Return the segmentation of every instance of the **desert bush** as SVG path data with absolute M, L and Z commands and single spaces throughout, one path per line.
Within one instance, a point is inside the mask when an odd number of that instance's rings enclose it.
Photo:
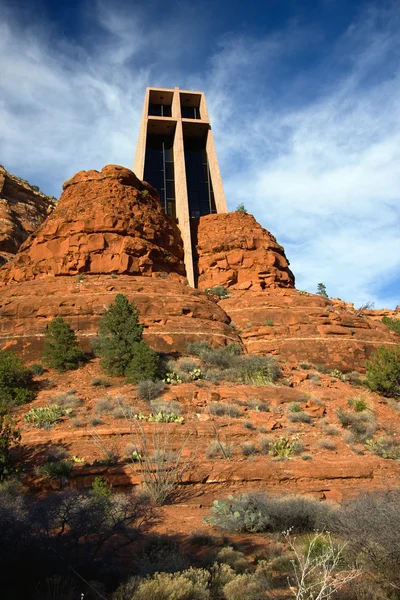
M 339 435 L 339 430 L 336 426 L 327 424 L 329 425 L 324 426 L 323 430 L 326 435 L 333 436 Z
M 243 424 L 243 426 L 247 429 L 251 430 L 255 430 L 256 429 L 255 425 L 251 422 L 249 421 L 245 421 Z
M 244 356 L 237 357 L 233 365 L 237 374 L 237 380 L 242 383 L 248 385 L 271 385 L 280 377 L 280 370 L 273 357 L 242 355 Z
M 259 436 L 258 440 L 260 447 L 262 453 L 267 454 L 268 454 L 275 440 L 273 436 L 271 435 L 263 435 Z
M 232 456 L 232 447 L 229 442 L 225 442 L 215 440 L 215 441 L 211 442 L 207 448 L 206 453 L 206 458 L 211 459 L 218 457 L 224 458 L 225 460 L 229 460 Z
M 253 456 L 258 453 L 258 450 L 255 444 L 251 442 L 244 442 L 240 444 L 242 455 L 245 457 Z
M 104 423 L 102 419 L 98 417 L 91 417 L 93 418 L 89 419 L 89 424 L 94 427 L 101 425 Z
M 371 439 L 366 441 L 365 444 L 366 449 L 383 458 L 396 460 L 400 458 L 400 445 L 398 441 L 392 437 L 382 435 L 376 439 Z
M 0 415 L 0 482 L 2 482 L 14 472 L 15 468 L 11 456 L 11 452 L 12 448 L 18 445 L 21 439 L 20 432 L 12 418 L 9 415 Z
M 289 421 L 294 423 L 299 422 L 310 424 L 312 423 L 312 417 L 308 414 L 303 411 L 299 411 L 301 412 L 292 412 L 288 414 L 288 417 Z
M 49 401 L 51 404 L 55 404 L 60 407 L 64 409 L 75 409 L 81 406 L 83 402 L 82 399 L 77 396 L 75 392 L 66 392 L 64 393 L 60 393 L 55 396 L 51 397 Z
M 400 346 L 395 346 L 391 347 L 381 346 L 374 353 L 366 365 L 366 383 L 371 390 L 389 397 L 400 398 Z
M 249 398 L 247 402 L 247 405 L 250 410 L 255 410 L 261 412 L 268 412 L 270 411 L 270 407 L 268 403 L 257 398 Z
M 78 428 L 84 427 L 85 425 L 85 423 L 82 419 L 78 418 L 73 418 L 71 422 L 73 426 L 73 427 Z
M 364 442 L 372 437 L 376 430 L 377 426 L 375 419 L 372 413 L 368 411 L 368 412 L 355 413 L 348 411 L 344 411 L 343 409 L 339 408 L 336 412 L 338 418 L 343 427 L 349 430 L 353 436 L 354 441 Z
M 115 409 L 116 405 L 116 403 L 114 399 L 108 396 L 105 397 L 100 399 L 96 401 L 94 410 L 96 414 L 110 414 Z
M 400 319 L 395 319 L 385 316 L 383 317 L 382 318 L 382 323 L 383 323 L 390 329 L 394 331 L 398 334 L 400 334 Z
M 212 508 L 212 516 L 207 521 L 228 531 L 261 533 L 262 532 L 281 532 L 290 529 L 297 532 L 308 532 L 319 528 L 323 528 L 330 518 L 331 509 L 326 505 L 314 500 L 300 496 L 291 496 L 276 499 L 260 494 L 243 494 L 236 497 L 229 495 L 227 501 L 214 500 Z
M 180 437 L 179 446 L 173 451 L 172 437 L 168 425 L 164 423 L 158 423 L 151 432 L 145 432 L 141 422 L 133 417 L 130 421 L 132 427 L 131 442 L 136 453 L 137 460 L 131 463 L 131 467 L 140 477 L 147 492 L 155 504 L 161 505 L 172 499 L 181 482 L 183 475 L 191 465 L 192 456 L 183 456 L 183 451 L 187 444 L 190 437 L 189 433 Z M 179 420 L 184 417 L 174 417 Z
M 195 355 L 196 356 L 201 357 L 203 353 L 207 353 L 212 351 L 212 349 L 208 341 L 201 341 L 199 342 L 194 342 L 188 343 L 186 347 L 189 354 Z
M 34 399 L 35 395 L 31 388 L 32 384 L 32 372 L 26 368 L 23 362 L 15 353 L 2 350 L 0 350 L 0 413 L 4 413 L 16 406 L 21 405 Z
M 46 462 L 42 465 L 36 469 L 36 474 L 50 481 L 55 481 L 59 482 L 61 486 L 65 486 L 70 477 L 73 467 L 72 461 L 68 460 L 52 460 Z
M 43 360 L 46 366 L 53 368 L 61 372 L 77 368 L 84 362 L 84 353 L 79 347 L 74 330 L 70 326 L 62 317 L 57 317 L 51 321 L 47 327 L 45 334 L 45 341 L 43 353 Z
M 248 212 L 246 208 L 245 207 L 244 203 L 240 203 L 236 208 L 235 212 L 242 214 L 248 214 Z
M 33 375 L 34 376 L 40 376 L 44 374 L 45 370 L 43 366 L 39 363 L 34 363 L 29 366 L 29 369 Z
M 228 416 L 234 418 L 239 418 L 242 414 L 240 410 L 236 405 L 227 403 L 219 402 L 211 402 L 209 409 L 212 414 L 218 416 Z
M 212 367 L 220 369 L 226 369 L 233 368 L 235 364 L 235 357 L 236 355 L 229 351 L 229 346 L 225 346 L 227 347 L 218 348 L 202 354 L 201 357 L 204 364 L 208 367 Z
M 96 377 L 92 379 L 91 384 L 94 387 L 103 387 L 107 388 L 112 386 L 112 384 L 110 381 L 103 379 L 99 377 Z
M 136 584 L 131 583 L 131 588 L 128 596 L 121 596 L 121 589 L 118 596 L 114 595 L 114 599 L 123 600 L 133 598 L 136 600 L 169 600 L 172 598 L 175 600 L 208 600 L 210 597 L 208 587 L 210 576 L 209 572 L 203 569 L 197 569 L 191 568 L 186 571 L 179 573 L 172 574 L 163 572 L 156 573 L 152 576 Z
M 211 288 L 208 288 L 204 289 L 205 294 L 214 295 L 222 299 L 225 298 L 229 297 L 229 294 L 227 289 L 222 285 L 218 285 Z
M 164 390 L 165 386 L 164 382 L 161 381 L 143 380 L 138 384 L 137 391 L 137 397 L 148 402 L 160 396 Z
M 371 570 L 379 580 L 385 580 L 392 591 L 398 594 L 400 589 L 400 571 L 398 567 L 400 563 L 400 490 L 393 490 L 381 493 L 376 491 L 369 493 L 363 494 L 356 498 L 343 503 L 341 510 L 331 515 L 332 519 L 329 525 L 330 531 L 337 533 L 348 544 L 348 548 L 353 554 L 366 568 Z
M 50 427 L 56 424 L 61 421 L 62 417 L 67 414 L 70 409 L 66 409 L 66 410 L 55 404 L 42 407 L 33 408 L 25 414 L 24 419 L 25 422 L 34 424 L 38 427 Z
M 368 409 L 369 407 L 368 403 L 365 397 L 361 395 L 357 395 L 359 396 L 354 396 L 348 399 L 348 405 L 356 412 L 362 412 Z
M 333 451 L 337 448 L 336 444 L 333 440 L 327 439 L 322 439 L 319 444 L 320 448 L 329 450 Z
M 153 413 L 171 414 L 180 415 L 183 413 L 182 408 L 178 401 L 174 401 L 152 400 L 150 403 Z

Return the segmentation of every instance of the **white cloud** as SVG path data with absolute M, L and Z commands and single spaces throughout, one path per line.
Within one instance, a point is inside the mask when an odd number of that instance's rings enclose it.
M 150 85 L 176 86 L 206 90 L 228 201 L 233 210 L 241 201 L 284 246 L 300 288 L 315 290 L 318 282 L 324 281 L 330 294 L 360 304 L 372 299 L 379 306 L 399 304 L 400 244 L 400 106 L 400 75 L 395 61 L 400 49 L 398 9 L 387 12 L 371 9 L 360 22 L 352 24 L 326 55 L 297 69 L 297 57 L 311 48 L 316 56 L 323 47 L 323 31 L 303 31 L 291 26 L 261 39 L 230 32 L 213 40 L 207 24 L 211 4 L 204 4 L 198 13 L 188 4 L 178 20 L 175 12 L 155 20 L 158 5 L 153 2 L 140 10 L 115 8 L 99 2 L 90 14 L 93 28 L 84 48 L 56 36 L 52 27 L 21 27 L 9 13 L 0 28 L 0 161 L 10 170 L 41 186 L 47 192 L 58 196 L 62 182 L 80 169 L 100 168 L 109 162 L 132 166 L 145 86 Z

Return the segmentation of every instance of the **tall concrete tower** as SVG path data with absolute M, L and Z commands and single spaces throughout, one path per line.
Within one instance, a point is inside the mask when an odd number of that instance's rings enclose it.
M 228 212 L 204 93 L 175 89 L 147 88 L 133 170 L 139 178 L 146 181 L 158 190 L 161 204 L 168 215 L 177 220 L 184 244 L 186 272 L 189 284 L 194 287 L 195 283 L 192 244 L 192 233 L 197 219 L 203 215 Z

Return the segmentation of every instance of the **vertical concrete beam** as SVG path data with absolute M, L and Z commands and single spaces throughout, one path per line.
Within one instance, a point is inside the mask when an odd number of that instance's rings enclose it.
M 189 285 L 195 287 L 192 246 L 188 196 L 187 190 L 183 134 L 182 120 L 178 119 L 175 132 L 174 144 L 173 148 L 174 156 L 175 184 L 176 210 L 177 218 L 183 241 L 184 249 L 184 259 L 186 270 L 186 274 Z M 179 92 L 174 94 L 179 96 Z
M 212 131 L 211 127 L 207 133 L 206 150 L 210 173 L 214 194 L 217 213 L 226 213 L 228 210 L 225 195 L 217 157 Z
M 144 104 L 141 122 L 140 124 L 139 133 L 134 162 L 133 171 L 140 180 L 143 180 L 144 174 L 144 170 L 146 150 L 147 127 L 148 117 L 149 98 L 150 90 L 148 87 L 145 94 Z

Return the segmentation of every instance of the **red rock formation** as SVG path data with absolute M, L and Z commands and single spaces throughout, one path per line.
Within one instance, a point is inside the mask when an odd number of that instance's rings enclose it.
M 164 213 L 153 189 L 147 184 L 140 182 L 130 170 L 112 165 L 98 171 L 80 172 L 64 184 L 64 192 L 57 207 L 36 234 L 27 240 L 13 260 L 0 271 L 2 286 L 0 301 L 0 339 L 4 347 L 12 347 L 33 358 L 41 351 L 44 332 L 49 321 L 59 315 L 65 317 L 84 344 L 97 333 L 99 318 L 118 293 L 123 293 L 138 306 L 145 326 L 144 336 L 153 348 L 161 352 L 184 352 L 189 341 L 207 340 L 214 346 L 240 341 L 238 335 L 229 325 L 229 318 L 210 297 L 184 284 L 183 245 L 177 225 Z
M 64 190 L 56 209 L 37 232 L 23 244 L 15 260 L 3 270 L 2 277 L 4 282 L 23 281 L 50 275 L 102 274 L 113 273 L 150 276 L 157 272 L 174 272 L 184 277 L 183 247 L 178 226 L 163 211 L 157 199 L 155 190 L 148 185 L 139 181 L 132 171 L 121 166 L 109 165 L 100 171 L 81 171 L 63 185 Z
M 10 259 L 17 251 L 20 246 L 42 223 L 55 206 L 56 199 L 47 196 L 31 186 L 28 182 L 9 173 L 0 164 L 0 265 Z
M 250 353 L 275 355 L 282 361 L 299 362 L 303 361 L 318 365 L 322 364 L 347 371 L 363 369 L 367 359 L 376 348 L 383 344 L 400 344 L 400 336 L 391 331 L 380 321 L 346 307 L 346 305 L 312 294 L 286 289 L 260 292 L 229 290 L 230 298 L 218 302 L 239 329 L 242 341 Z
M 291 271 L 283 249 L 272 235 L 259 224 L 251 214 L 232 213 L 208 215 L 200 218 L 197 233 L 198 279 L 198 285 L 200 289 L 210 288 L 218 285 L 236 289 L 258 291 L 266 289 L 287 288 L 294 288 L 294 277 Z

